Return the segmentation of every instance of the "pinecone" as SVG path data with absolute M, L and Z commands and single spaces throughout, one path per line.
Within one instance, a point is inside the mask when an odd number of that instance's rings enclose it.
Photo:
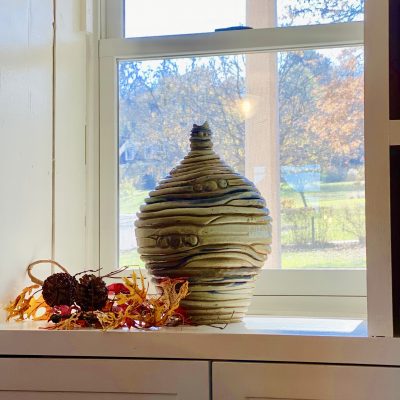
M 102 309 L 106 302 L 108 298 L 108 291 L 105 283 L 101 277 L 96 276 L 92 274 L 85 274 L 80 278 L 79 283 L 77 287 L 76 296 L 75 300 L 77 305 L 80 306 L 83 311 L 91 311 L 98 310 Z
M 67 273 L 55 273 L 50 276 L 44 281 L 42 290 L 43 297 L 46 303 L 51 307 L 63 305 L 70 305 L 74 304 L 76 288 L 78 284 L 76 278 Z

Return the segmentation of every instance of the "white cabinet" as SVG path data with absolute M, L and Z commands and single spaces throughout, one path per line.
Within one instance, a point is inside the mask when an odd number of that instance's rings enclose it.
M 400 400 L 400 368 L 392 367 L 349 366 L 329 365 L 295 364 L 280 363 L 214 362 L 212 366 L 213 392 L 213 400 L 240 400 L 244 399 L 289 400 Z
M 212 400 L 240 400 L 244 399 L 273 400 L 400 400 L 400 367 L 365 366 L 289 363 L 247 362 L 211 362 L 212 382 L 210 382 L 210 361 L 98 358 L 12 358 L 0 358 L 0 399 L 9 400 L 162 400 L 167 399 L 190 400 L 209 400 L 212 387 Z
M 208 327 L 185 327 L 147 331 L 127 331 L 99 332 L 94 330 L 68 331 L 53 331 L 23 328 L 23 324 L 17 324 L 15 330 L 0 330 L 0 400 L 162 400 L 166 399 L 191 400 L 237 400 L 241 399 L 296 400 L 400 400 L 400 338 L 354 338 L 289 336 L 227 333 Z
M 138 360 L 118 359 L 80 359 L 2 358 L 0 362 L 0 399 L 9 400 L 126 400 L 162 400 L 166 399 L 193 400 L 207 400 L 209 396 L 209 363 L 205 361 Z

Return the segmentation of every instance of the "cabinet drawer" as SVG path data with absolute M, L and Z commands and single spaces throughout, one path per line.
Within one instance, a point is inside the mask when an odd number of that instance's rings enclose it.
M 49 399 L 72 400 L 160 400 L 168 399 L 191 400 L 206 400 L 209 396 L 209 363 L 205 361 L 138 360 L 110 359 L 72 359 L 54 358 L 44 359 L 22 358 L 2 358 L 0 362 L 0 398 L 10 400 L 45 400 Z
M 271 400 L 400 400 L 400 368 L 388 367 L 349 366 L 324 365 L 257 363 L 223 362 L 216 362 L 212 364 L 213 390 L 214 400 L 264 399 Z

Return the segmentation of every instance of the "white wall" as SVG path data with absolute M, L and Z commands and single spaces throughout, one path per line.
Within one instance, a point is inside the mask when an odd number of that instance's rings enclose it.
M 85 40 L 83 11 L 81 0 L 39 0 L 0 0 L 0 180 L 1 184 L 0 221 L 0 303 L 4 303 L 14 296 L 24 283 L 26 266 L 32 261 L 39 258 L 51 258 L 53 249 L 55 258 L 73 270 L 82 268 L 85 262 L 85 117 L 86 109 L 85 86 Z M 54 3 L 56 8 L 56 43 L 53 43 L 53 9 Z M 55 186 L 52 182 L 52 165 L 53 143 L 55 151 Z M 53 71 L 56 85 L 53 105 Z M 55 46 L 54 71 L 53 66 L 53 44 Z M 52 193 L 56 202 L 53 208 Z M 53 129 L 53 114 L 55 124 Z

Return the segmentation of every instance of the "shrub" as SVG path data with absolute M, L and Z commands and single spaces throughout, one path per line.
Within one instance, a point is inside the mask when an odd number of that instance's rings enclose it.
M 329 242 L 329 234 L 332 224 L 335 209 L 331 208 L 316 208 L 304 207 L 302 208 L 294 208 L 284 209 L 282 212 L 282 230 L 286 233 L 283 240 L 284 244 L 301 246 L 312 245 L 323 245 Z
M 366 239 L 365 226 L 365 210 L 363 205 L 358 205 L 350 207 L 345 207 L 343 210 L 343 231 L 347 232 L 356 236 L 360 244 L 364 244 Z

